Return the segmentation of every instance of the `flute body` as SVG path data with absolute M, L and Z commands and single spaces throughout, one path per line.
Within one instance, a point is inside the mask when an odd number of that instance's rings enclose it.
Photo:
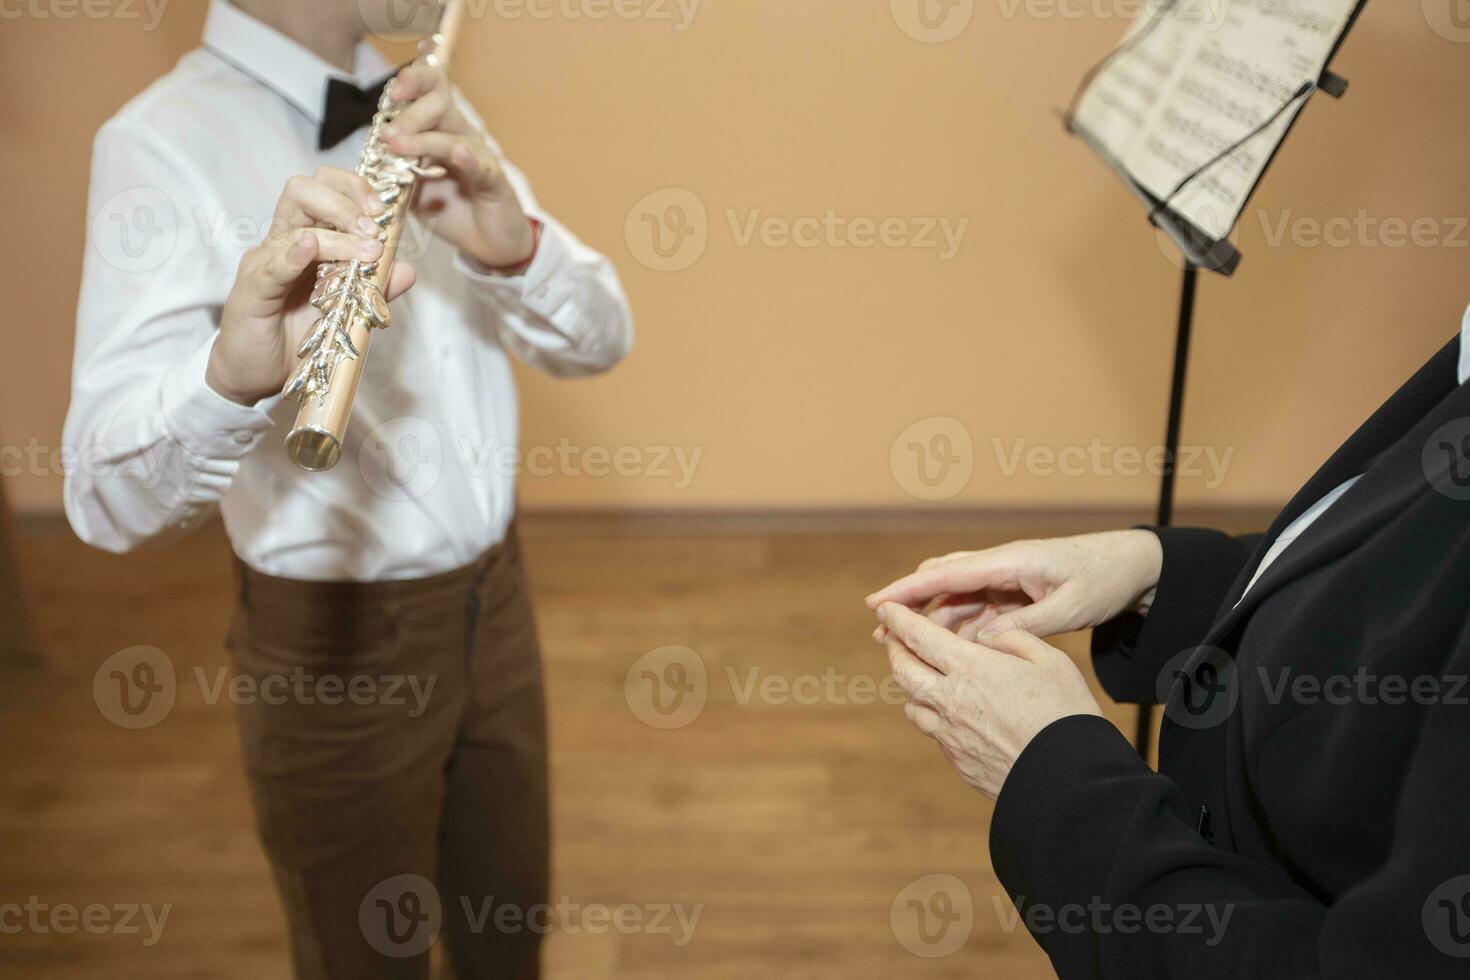
M 386 296 L 390 275 L 420 178 L 442 177 L 443 169 L 393 154 L 382 140 L 381 131 L 405 106 L 392 101 L 389 87 L 384 90 L 357 170 L 371 185 L 386 208 L 376 219 L 384 252 L 376 262 L 361 261 L 326 263 L 319 266 L 311 302 L 322 314 L 297 351 L 299 363 L 282 392 L 285 399 L 299 401 L 298 416 L 285 442 L 289 459 L 306 471 L 323 471 L 335 466 L 341 457 L 354 402 L 374 330 L 387 328 L 392 321 Z M 438 67 L 449 64 L 463 12 L 463 0 L 445 0 L 437 31 L 425 44 L 425 61 Z

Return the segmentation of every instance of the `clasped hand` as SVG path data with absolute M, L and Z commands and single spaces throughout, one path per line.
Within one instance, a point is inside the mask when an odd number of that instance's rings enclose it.
M 1147 531 L 1127 531 L 1042 541 L 1023 541 L 980 552 L 959 553 L 927 561 L 916 571 L 867 598 L 880 623 L 873 638 L 885 646 L 895 680 L 909 697 L 904 711 L 913 725 L 935 741 L 966 783 L 995 799 L 1021 753 L 1040 732 L 1057 719 L 1102 713 L 1083 675 L 1068 656 L 1039 637 L 1094 627 L 1130 609 L 1146 612 L 1161 572 L 1162 550 L 1156 535 Z

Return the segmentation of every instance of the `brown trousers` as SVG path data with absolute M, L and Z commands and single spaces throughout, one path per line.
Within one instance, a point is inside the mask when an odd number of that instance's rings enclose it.
M 539 647 L 515 529 L 505 541 L 469 568 L 423 580 L 379 583 L 309 583 L 264 576 L 237 562 L 238 604 L 229 642 L 238 680 L 251 695 L 237 698 L 244 755 L 260 835 L 286 909 L 296 976 L 305 980 L 420 980 L 429 974 L 429 947 L 442 932 L 458 980 L 537 977 L 549 888 L 546 724 Z

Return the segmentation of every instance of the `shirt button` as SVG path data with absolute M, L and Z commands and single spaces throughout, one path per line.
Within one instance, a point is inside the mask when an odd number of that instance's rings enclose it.
M 252 441 L 253 437 L 252 433 L 245 431 L 239 431 L 234 434 L 234 440 L 239 444 L 244 445 L 248 444 Z
M 547 286 L 543 285 L 535 288 L 532 292 L 532 296 L 539 299 L 547 297 L 548 291 Z

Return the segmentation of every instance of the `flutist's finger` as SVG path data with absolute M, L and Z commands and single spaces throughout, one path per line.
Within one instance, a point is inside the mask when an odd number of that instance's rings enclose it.
M 509 183 L 501 157 L 481 139 L 460 139 L 450 146 L 444 162 L 453 175 L 465 186 L 497 194 L 502 191 L 514 192 Z
M 384 245 L 375 238 L 347 234 L 327 229 L 310 228 L 302 230 L 304 234 L 317 238 L 319 261 L 325 262 L 342 261 L 374 261 L 383 255 Z
M 384 247 L 376 240 L 367 240 L 324 229 L 302 229 L 288 242 L 279 247 L 263 246 L 260 250 L 258 275 L 248 277 L 261 298 L 280 296 L 290 291 L 310 266 L 318 262 L 339 261 L 371 261 L 381 256 Z
M 385 206 L 366 178 L 354 171 L 325 165 L 318 168 L 314 176 L 319 181 L 334 189 L 358 204 L 369 215 L 379 215 L 385 210 Z
M 504 169 L 500 158 L 482 138 L 440 132 L 427 132 L 396 137 L 391 144 L 396 152 L 408 156 L 418 156 L 445 165 L 461 183 L 472 189 L 497 190 L 505 183 Z
M 230 303 L 246 316 L 270 316 L 279 314 L 281 299 L 290 293 L 307 269 L 317 261 L 320 245 L 317 237 L 303 230 L 283 246 L 263 245 L 247 254 L 242 262 Z
M 320 180 L 302 176 L 291 178 L 279 200 L 273 221 L 273 231 L 290 235 L 298 229 L 322 225 L 366 236 L 376 235 L 378 229 L 367 216 L 363 205 Z
M 447 89 L 441 88 L 424 94 L 410 106 L 400 112 L 393 122 L 384 128 L 383 134 L 391 140 L 394 136 L 437 130 L 464 132 L 469 128 L 459 114 Z
M 387 298 L 391 301 L 397 298 L 410 289 L 416 283 L 416 271 L 412 265 L 403 261 L 396 261 L 393 267 L 387 291 Z
M 448 75 L 442 70 L 425 64 L 417 63 L 403 69 L 390 84 L 390 97 L 397 102 L 409 102 L 437 89 L 449 89 Z
M 425 132 L 413 133 L 397 132 L 388 138 L 389 146 L 394 152 L 407 157 L 426 157 L 437 162 L 445 162 L 454 146 L 466 140 L 465 136 L 443 132 Z

